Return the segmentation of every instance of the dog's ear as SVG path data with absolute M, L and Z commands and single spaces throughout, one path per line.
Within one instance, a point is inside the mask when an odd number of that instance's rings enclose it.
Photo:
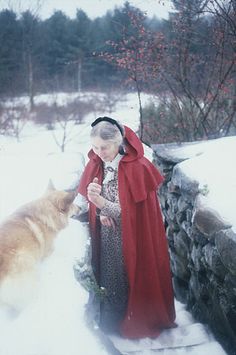
M 48 186 L 47 187 L 47 191 L 52 191 L 56 190 L 51 179 L 49 179 Z
M 68 192 L 67 193 L 67 194 L 64 199 L 65 203 L 69 205 L 73 202 L 77 194 L 75 190 L 72 191 Z
M 65 196 L 59 201 L 60 209 L 62 211 L 66 212 L 68 211 L 70 206 L 73 202 L 76 196 L 76 192 L 72 191 L 71 192 L 67 192 Z

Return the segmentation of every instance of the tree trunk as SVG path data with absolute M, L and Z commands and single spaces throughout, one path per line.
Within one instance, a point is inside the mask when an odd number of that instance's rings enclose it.
M 29 76 L 28 81 L 29 79 L 28 86 L 29 90 L 30 106 L 30 110 L 32 111 L 34 107 L 34 90 L 33 85 L 34 87 L 33 76 L 33 72 L 32 57 L 30 51 L 28 54 L 28 74 Z
M 82 87 L 81 79 L 82 63 L 82 59 L 80 58 L 78 58 L 77 77 L 77 90 L 80 95 L 81 91 L 81 87 Z
M 144 129 L 143 114 L 143 110 L 141 98 L 141 91 L 137 81 L 136 82 L 136 86 L 138 98 L 139 106 L 139 116 L 140 122 L 139 133 L 139 137 L 142 142 L 148 146 L 150 146 L 150 144 L 144 141 Z

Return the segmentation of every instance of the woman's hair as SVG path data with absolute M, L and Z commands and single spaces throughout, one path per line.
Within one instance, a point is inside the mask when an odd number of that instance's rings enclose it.
M 92 127 L 90 135 L 91 139 L 93 137 L 99 137 L 104 140 L 108 140 L 111 141 L 119 146 L 123 144 L 123 137 L 119 129 L 116 125 L 106 121 L 100 121 L 100 122 L 93 126 Z M 117 122 L 122 130 L 123 132 L 124 130 L 124 129 L 122 125 L 118 122 Z

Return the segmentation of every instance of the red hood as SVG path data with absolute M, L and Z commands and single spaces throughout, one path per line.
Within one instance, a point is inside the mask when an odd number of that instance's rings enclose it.
M 124 162 L 129 162 L 140 158 L 144 156 L 144 151 L 142 143 L 133 130 L 126 126 L 124 126 L 125 131 L 125 135 L 124 139 L 125 141 L 127 154 L 122 158 L 123 163 Z M 92 149 L 91 149 L 88 154 L 89 159 L 99 162 L 101 159 L 94 153 Z
M 120 162 L 119 176 L 125 176 L 126 180 L 125 184 L 129 187 L 133 200 L 137 202 L 144 200 L 146 197 L 148 192 L 156 189 L 163 179 L 159 172 L 144 156 L 144 151 L 142 143 L 134 132 L 129 128 L 125 126 L 125 136 L 126 150 L 127 154 L 123 156 Z M 103 163 L 99 156 L 91 150 L 88 154 L 90 160 L 89 161 L 81 178 L 78 191 L 81 195 L 87 196 L 87 185 L 97 176 L 99 184 L 102 184 L 103 172 Z M 137 177 L 137 171 L 141 172 Z M 132 164 L 128 163 L 132 162 Z

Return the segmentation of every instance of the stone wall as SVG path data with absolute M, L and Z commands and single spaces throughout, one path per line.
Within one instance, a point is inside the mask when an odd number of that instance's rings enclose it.
M 206 191 L 199 191 L 199 183 L 186 176 L 181 169 L 181 162 L 189 158 L 183 151 L 183 145 L 168 144 L 170 145 L 153 145 L 154 155 L 154 162 L 166 178 L 160 190 L 160 200 L 165 220 L 170 252 L 174 288 L 176 299 L 186 304 L 188 309 L 198 321 L 208 324 L 218 340 L 224 347 L 228 354 L 236 354 L 236 236 L 229 223 L 225 222 L 217 212 L 205 206 L 203 202 Z M 196 144 L 195 155 L 199 154 Z

